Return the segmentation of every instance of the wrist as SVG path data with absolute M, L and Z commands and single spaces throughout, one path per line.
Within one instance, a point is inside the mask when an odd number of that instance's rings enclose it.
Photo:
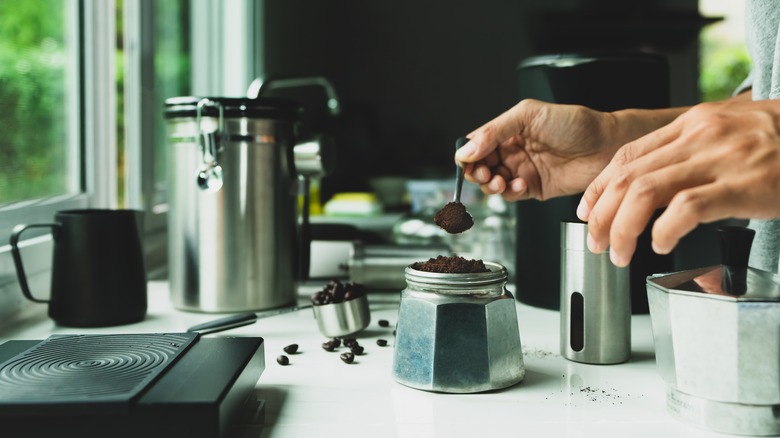
M 635 140 L 672 122 L 681 114 L 688 110 L 688 107 L 673 107 L 675 108 L 652 109 L 635 109 L 635 108 L 620 110 L 609 113 L 613 118 L 616 129 L 613 131 L 615 135 L 615 142 L 618 148 L 625 144 Z

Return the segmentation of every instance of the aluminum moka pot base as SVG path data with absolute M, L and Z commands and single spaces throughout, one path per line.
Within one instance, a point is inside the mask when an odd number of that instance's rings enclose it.
M 512 294 L 505 289 L 507 274 L 503 265 L 485 262 L 490 272 L 462 274 L 420 272 L 408 266 L 405 271 L 407 286 L 402 293 L 397 326 L 393 367 L 393 376 L 397 382 L 413 388 L 430 391 L 452 393 L 472 393 L 506 388 L 523 380 L 525 373 L 515 303 Z
M 701 428 L 722 433 L 758 436 L 780 436 L 780 276 L 746 266 L 753 230 L 730 227 L 719 230 L 725 264 L 675 273 L 654 275 L 647 278 L 647 288 L 656 354 L 656 363 L 660 374 L 667 386 L 667 406 L 674 416 Z

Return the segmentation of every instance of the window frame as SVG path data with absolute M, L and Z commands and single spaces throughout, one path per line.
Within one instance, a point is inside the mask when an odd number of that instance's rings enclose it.
M 125 127 L 135 127 L 125 132 L 126 165 L 126 206 L 144 211 L 144 247 L 150 279 L 164 277 L 167 270 L 167 198 L 155 184 L 155 96 L 154 36 L 155 22 L 153 3 L 142 0 L 124 0 L 125 54 Z M 190 33 L 192 52 L 191 79 L 193 95 L 210 96 L 244 96 L 249 85 L 262 70 L 262 22 L 263 0 L 202 0 L 190 2 L 191 14 Z
M 117 208 L 118 171 L 117 166 L 116 19 L 116 1 L 63 0 L 68 1 L 74 41 L 78 41 L 73 63 L 74 75 L 71 85 L 78 97 L 68 112 L 75 118 L 69 139 L 79 170 L 75 186 L 81 188 L 78 194 L 19 202 L 0 208 L 0 227 L 6 230 L 6 240 L 15 224 L 51 222 L 57 210 L 80 208 Z M 154 203 L 159 197 L 154 182 L 154 95 L 148 91 L 154 89 L 154 23 L 153 2 L 142 0 L 124 0 L 123 9 L 125 48 L 125 101 L 126 207 L 144 211 L 144 246 L 149 278 L 160 278 L 165 275 L 167 262 L 167 205 Z M 247 87 L 263 68 L 262 23 L 263 0 L 190 0 L 192 52 L 192 95 L 244 96 Z M 22 297 L 10 252 L 10 245 L 0 242 L 0 327 L 13 323 L 33 312 L 44 312 L 46 307 L 33 305 Z M 50 234 L 37 234 L 32 230 L 25 233 L 20 244 L 30 287 L 35 296 L 48 294 L 53 243 Z
M 69 85 L 77 97 L 68 110 L 71 128 L 68 140 L 77 170 L 74 183 L 80 190 L 75 194 L 15 202 L 0 209 L 0 227 L 5 230 L 4 236 L 7 240 L 15 224 L 51 222 L 56 211 L 83 207 L 110 208 L 116 206 L 116 167 L 104 163 L 116 163 L 115 104 L 115 68 L 114 64 L 115 2 L 111 0 L 96 2 L 80 0 L 67 0 L 70 38 L 76 42 L 71 67 L 72 73 Z M 21 244 L 28 282 L 32 285 L 48 285 L 52 244 L 51 236 L 25 232 Z M 8 316 L 24 313 L 24 305 L 8 244 L 1 244 L 0 250 L 0 320 L 9 321 Z M 45 286 L 39 293 L 48 293 Z

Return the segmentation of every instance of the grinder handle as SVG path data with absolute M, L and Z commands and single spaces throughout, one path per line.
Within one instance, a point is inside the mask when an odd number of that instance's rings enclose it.
M 755 235 L 755 230 L 743 227 L 735 226 L 724 226 L 717 229 L 720 245 L 722 261 L 723 265 L 740 268 L 747 268 L 752 242 Z

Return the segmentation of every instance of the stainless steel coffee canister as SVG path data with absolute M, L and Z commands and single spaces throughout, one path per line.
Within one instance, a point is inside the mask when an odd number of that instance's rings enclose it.
M 296 297 L 296 215 L 297 183 L 294 164 L 295 129 L 299 119 L 300 107 L 292 102 L 270 99 L 176 97 L 165 101 L 169 149 L 169 204 L 168 225 L 169 277 L 172 303 L 178 309 L 207 312 L 229 312 L 267 309 L 293 304 Z

